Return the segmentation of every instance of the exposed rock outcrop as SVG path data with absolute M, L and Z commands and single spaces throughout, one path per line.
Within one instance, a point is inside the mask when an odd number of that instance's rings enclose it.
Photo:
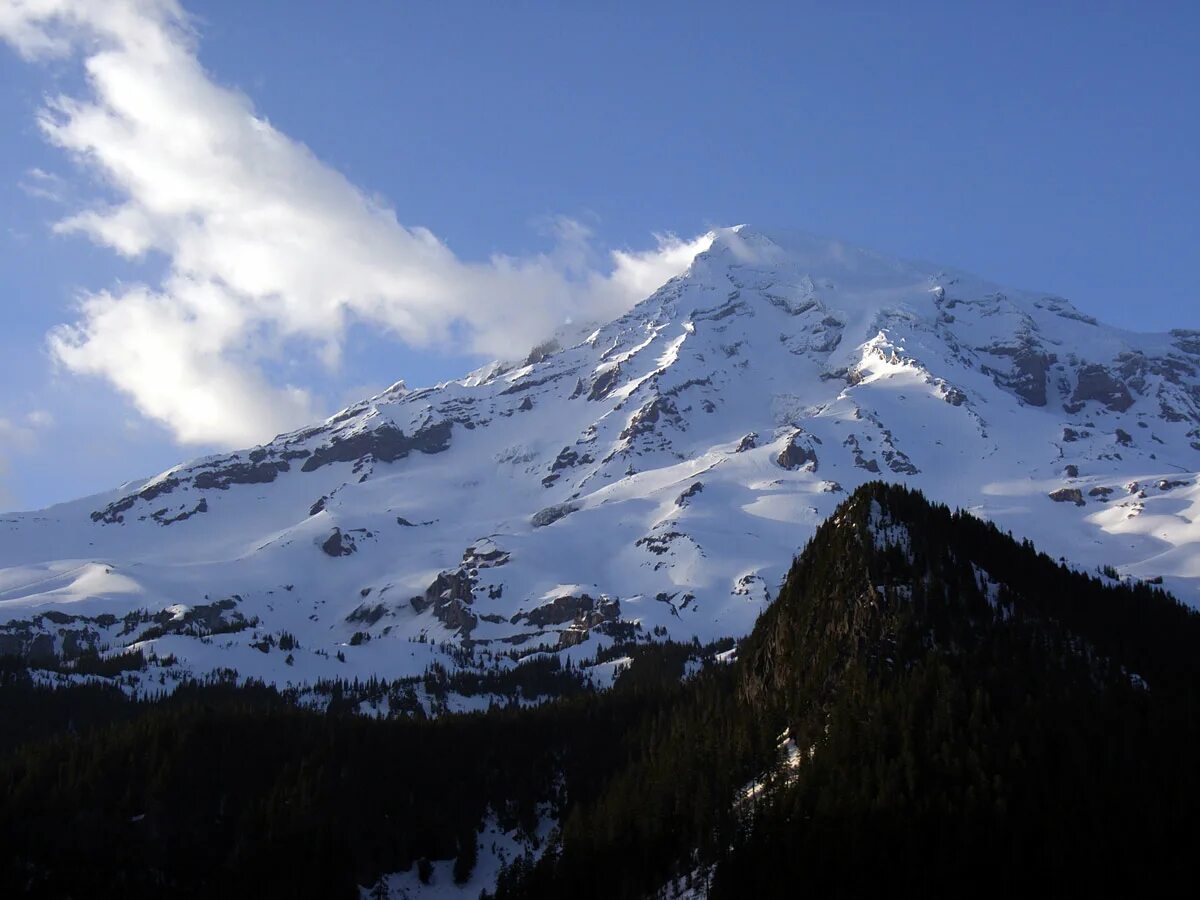
M 698 481 L 691 485 L 677 497 L 675 502 L 678 507 L 686 507 L 689 503 L 691 499 L 703 491 L 703 483 Z
M 561 503 L 544 508 L 533 515 L 530 520 L 533 527 L 538 528 L 547 526 L 578 510 L 578 506 L 571 503 Z
M 591 628 L 604 622 L 616 621 L 620 614 L 620 605 L 618 600 L 611 598 L 593 598 L 587 594 L 577 595 L 567 595 L 556 598 L 529 611 L 522 611 L 513 616 L 510 621 L 514 624 L 524 622 L 539 628 L 570 623 L 586 628 Z
M 1028 404 L 1035 406 L 1045 406 L 1047 402 L 1047 371 L 1056 358 L 1046 352 L 1026 333 L 1013 343 L 993 345 L 983 349 L 992 355 L 1011 358 L 1011 370 L 1006 374 L 987 369 L 997 384 L 1010 390 Z
M 743 436 L 734 451 L 739 453 L 754 449 L 757 447 L 758 434 L 754 431 Z
M 332 557 L 348 556 L 354 553 L 357 548 L 353 537 L 335 527 L 332 532 L 321 545 L 322 551 Z
M 151 517 L 161 525 L 166 526 L 189 519 L 196 515 L 208 512 L 209 507 L 206 498 L 202 497 L 192 508 L 179 511 L 172 515 L 168 509 L 161 509 L 153 513 Z
M 453 424 L 448 421 L 442 421 L 425 426 L 409 436 L 393 425 L 386 424 L 374 429 L 361 431 L 345 436 L 335 437 L 330 443 L 316 449 L 302 467 L 302 472 L 310 472 L 335 462 L 355 462 L 370 454 L 377 461 L 388 463 L 407 457 L 413 451 L 429 454 L 441 452 L 448 448 Z
M 641 407 L 633 416 L 627 426 L 620 434 L 621 439 L 631 439 L 639 435 L 653 432 L 661 418 L 666 418 L 678 423 L 679 419 L 678 409 L 671 400 L 660 396 L 654 398 Z
M 1060 488 L 1048 494 L 1049 498 L 1057 502 L 1068 502 L 1073 503 L 1078 506 L 1084 506 L 1086 503 L 1081 490 L 1077 488 Z
M 551 465 L 549 474 L 542 479 L 542 485 L 548 487 L 559 479 L 563 471 L 569 468 L 594 462 L 592 455 L 586 452 L 581 453 L 570 447 L 564 447 L 559 453 Z
M 430 608 L 435 618 L 465 639 L 469 639 L 471 633 L 478 623 L 478 617 L 471 608 L 474 601 L 474 578 L 465 570 L 441 572 L 423 593 L 410 599 L 410 604 L 418 613 Z
M 198 489 L 209 489 L 226 490 L 233 484 L 264 484 L 273 482 L 280 473 L 288 471 L 291 466 L 285 459 L 270 462 L 248 463 L 237 463 L 212 471 L 201 472 L 194 477 L 193 485 Z
M 1094 364 L 1081 367 L 1078 372 L 1077 385 L 1072 395 L 1070 407 L 1074 411 L 1081 409 L 1086 402 L 1097 402 L 1113 412 L 1124 412 L 1133 405 L 1133 398 L 1125 384 L 1117 378 L 1104 366 Z
M 796 432 L 777 456 L 776 461 L 783 469 L 794 470 L 804 468 L 811 473 L 817 471 L 819 464 L 817 455 L 803 432 Z
M 588 396 L 588 401 L 596 401 L 601 400 L 608 396 L 618 383 L 620 376 L 620 368 L 618 364 L 596 375 L 592 383 Z
M 135 493 L 108 504 L 103 510 L 92 512 L 90 517 L 93 522 L 108 524 L 119 524 L 124 522 L 124 513 L 130 510 L 138 500 L 150 501 L 162 495 L 173 491 L 181 483 L 178 477 L 168 476 L 157 480 Z

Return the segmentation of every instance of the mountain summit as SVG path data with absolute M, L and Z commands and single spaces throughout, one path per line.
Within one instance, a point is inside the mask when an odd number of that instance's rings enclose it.
M 854 486 L 878 478 L 905 482 L 939 501 L 963 507 L 1083 568 L 1164 584 L 1189 604 L 1199 602 L 1200 332 L 1137 334 L 1105 326 L 1059 297 L 1003 289 L 963 273 L 889 258 L 831 240 L 740 227 L 720 230 L 688 269 L 624 315 L 578 340 L 542 344 L 519 363 L 494 363 L 461 380 L 413 391 L 401 383 L 318 424 L 249 450 L 202 459 L 108 493 L 46 510 L 0 518 L 0 650 L 34 657 L 137 644 L 172 662 L 171 677 L 226 668 L 276 683 L 417 673 L 448 651 L 461 663 L 495 664 L 547 649 L 584 659 L 618 638 L 712 639 L 748 634 L 800 547 Z

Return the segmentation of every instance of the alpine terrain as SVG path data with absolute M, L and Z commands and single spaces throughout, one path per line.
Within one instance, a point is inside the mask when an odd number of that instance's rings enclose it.
M 796 896 L 798 886 L 821 896 L 952 896 L 967 888 L 979 896 L 1167 896 L 1192 877 L 1200 778 L 1200 616 L 1155 587 L 1076 572 L 972 516 L 940 506 L 903 487 L 875 482 L 854 490 L 806 543 L 770 605 L 737 649 L 697 661 L 697 648 L 667 641 L 633 644 L 611 690 L 562 692 L 557 699 L 466 714 L 365 717 L 354 710 L 355 687 L 340 683 L 323 709 L 304 708 L 270 685 L 189 682 L 157 701 L 138 700 L 101 681 L 44 690 L 20 670 L 0 669 L 0 701 L 8 728 L 0 733 L 0 889 L 8 896 L 416 898 L 638 900 Z
M 688 269 L 615 321 L 564 332 L 519 361 L 492 363 L 459 380 L 417 390 L 398 384 L 319 423 L 257 447 L 193 461 L 143 481 L 50 509 L 0 516 L 0 652 L 70 674 L 70 661 L 140 654 L 122 678 L 132 692 L 164 691 L 190 677 L 228 671 L 279 686 L 421 675 L 431 667 L 501 672 L 548 650 L 607 685 L 621 660 L 602 661 L 605 647 L 659 640 L 707 643 L 747 636 L 778 590 L 792 558 L 854 488 L 870 480 L 898 481 L 987 521 L 1108 582 L 1161 584 L 1190 606 L 1200 603 L 1200 332 L 1134 333 L 1105 326 L 1061 298 L 1004 288 L 937 266 L 895 260 L 833 241 L 740 227 L 718 230 Z M 487 702 L 451 697 L 451 709 Z

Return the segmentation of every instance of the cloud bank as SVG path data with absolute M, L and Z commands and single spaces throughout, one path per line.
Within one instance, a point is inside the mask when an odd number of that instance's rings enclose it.
M 78 233 L 130 259 L 161 255 L 169 264 L 160 283 L 123 285 L 83 296 L 77 321 L 51 333 L 53 356 L 70 371 L 101 377 L 129 396 L 143 414 L 165 424 L 181 443 L 251 444 L 318 417 L 317 400 L 304 385 L 282 384 L 268 374 L 274 362 L 303 352 L 329 369 L 336 369 L 348 325 L 369 322 L 414 347 L 451 346 L 493 356 L 532 345 L 567 320 L 603 319 L 618 314 L 684 269 L 708 241 L 658 237 L 657 246 L 643 252 L 612 251 L 595 267 L 587 229 L 566 219 L 556 223 L 556 251 L 526 258 L 496 256 L 483 263 L 463 261 L 427 229 L 402 225 L 395 215 L 256 113 L 248 97 L 214 81 L 196 59 L 196 33 L 184 9 L 172 0 L 0 0 L 0 36 L 28 60 L 79 58 L 87 78 L 87 97 L 50 97 L 38 117 L 45 138 L 103 181 L 115 200 L 78 210 L 55 226 L 62 233 Z

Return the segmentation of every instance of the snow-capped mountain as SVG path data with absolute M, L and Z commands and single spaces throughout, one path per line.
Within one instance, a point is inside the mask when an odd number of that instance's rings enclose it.
M 548 649 L 588 658 L 605 642 L 641 636 L 708 640 L 747 633 L 814 527 L 858 484 L 878 478 L 906 482 L 936 500 L 969 509 L 1083 568 L 1162 582 L 1188 604 L 1200 605 L 1200 332 L 1131 333 L 1102 325 L 1060 298 L 999 288 L 971 276 L 805 236 L 766 234 L 745 226 L 718 231 L 689 269 L 618 319 L 577 340 L 542 345 L 519 365 L 492 364 L 459 381 L 414 391 L 401 383 L 318 424 L 250 450 L 202 459 L 108 493 L 38 512 L 0 516 L 0 652 L 35 656 L 139 645 L 196 673 L 226 668 L 274 682 L 414 674 L 445 653 L 482 664 Z

